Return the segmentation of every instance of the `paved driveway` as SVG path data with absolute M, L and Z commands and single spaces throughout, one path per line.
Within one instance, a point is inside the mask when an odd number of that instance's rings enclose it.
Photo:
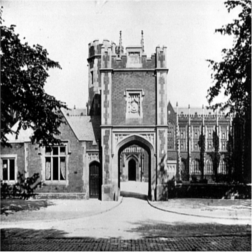
M 65 208 L 65 213 L 70 218 L 58 219 L 53 219 L 46 221 L 40 220 L 13 222 L 2 222 L 2 228 L 12 228 L 19 229 L 34 230 L 35 232 L 27 232 L 26 235 L 33 235 L 37 233 L 38 236 L 53 237 L 82 237 L 105 238 L 115 237 L 125 239 L 136 239 L 150 237 L 167 237 L 177 235 L 185 236 L 199 234 L 218 234 L 243 232 L 247 232 L 247 225 L 252 223 L 247 220 L 216 219 L 200 217 L 188 216 L 161 211 L 150 206 L 147 201 L 135 198 L 125 197 L 121 199 L 120 204 L 109 210 L 92 216 L 79 215 L 78 218 L 72 218 Z
M 186 215 L 158 210 L 150 205 L 145 199 L 144 185 L 139 185 L 137 190 L 135 183 L 135 190 L 130 191 L 127 185 L 124 189 L 125 197 L 121 197 L 119 202 L 102 202 L 97 200 L 85 201 L 76 201 L 72 200 L 60 202 L 55 201 L 55 205 L 34 212 L 30 212 L 30 219 L 23 220 L 21 219 L 14 222 L 10 222 L 2 221 L 1 225 L 2 243 L 5 250 L 15 250 L 19 249 L 30 250 L 152 250 L 194 250 L 198 249 L 203 250 L 251 250 L 250 230 L 251 220 L 247 219 L 222 219 L 207 217 L 201 217 Z M 36 218 L 42 216 L 41 211 L 48 217 L 44 219 Z M 22 211 L 19 215 L 22 217 Z M 85 208 L 85 211 L 80 210 Z

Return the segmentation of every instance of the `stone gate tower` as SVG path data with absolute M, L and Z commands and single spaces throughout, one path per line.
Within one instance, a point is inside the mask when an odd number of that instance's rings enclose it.
M 166 47 L 157 47 L 155 52 L 149 59 L 144 53 L 144 49 L 143 34 L 139 45 L 123 48 L 120 34 L 119 46 L 112 42 L 105 40 L 101 43 L 95 41 L 89 44 L 89 98 L 88 105 L 90 115 L 96 116 L 100 115 L 101 119 L 100 131 L 101 137 L 100 141 L 101 161 L 102 178 L 101 189 L 101 196 L 102 200 L 117 200 L 120 194 L 120 154 L 126 148 L 132 145 L 137 145 L 144 149 L 148 153 L 149 185 L 148 195 L 151 200 L 159 200 L 167 197 L 167 189 L 163 186 L 167 181 L 167 169 L 166 165 L 167 153 L 167 77 L 168 71 L 166 63 Z

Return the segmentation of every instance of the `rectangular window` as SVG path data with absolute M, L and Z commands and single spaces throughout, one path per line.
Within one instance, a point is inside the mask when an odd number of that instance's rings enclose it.
M 222 139 L 226 139 L 226 132 L 223 132 L 222 135 Z
M 198 145 L 200 133 L 200 128 L 198 127 L 194 127 L 193 130 L 193 144 L 194 142 L 193 146 L 193 150 L 197 150 L 198 152 L 199 148 L 199 145 Z
M 180 143 L 180 149 L 182 150 L 186 150 L 186 141 L 185 140 L 181 140 Z
M 62 181 L 66 180 L 66 146 L 55 146 L 51 147 L 46 147 L 45 154 L 45 179 L 48 181 Z
M 2 160 L 2 177 L 4 181 L 15 181 L 16 177 L 15 168 L 15 159 L 13 158 L 5 158 L 3 159 Z
M 180 133 L 180 138 L 183 139 L 184 139 L 185 135 L 185 133 L 186 132 L 182 131 Z
M 185 150 L 187 149 L 186 142 L 186 129 L 187 128 L 184 127 L 180 128 L 180 150 Z
M 195 143 L 194 146 L 194 150 L 199 150 L 199 146 L 198 143 Z
M 186 139 L 186 129 L 185 128 L 181 128 L 180 131 L 180 139 Z
M 207 146 L 208 150 L 210 150 L 214 147 L 213 146 L 212 140 L 208 140 L 207 142 Z
M 214 129 L 211 128 L 207 129 L 208 134 L 208 138 L 212 139 L 213 135 L 213 130 Z
M 226 150 L 227 146 L 227 142 L 225 140 L 221 142 L 221 148 L 222 150 Z
M 173 125 L 169 125 L 168 128 L 168 149 L 172 150 L 173 149 L 175 148 L 175 127 Z
M 195 128 L 194 131 L 194 139 L 198 139 L 199 137 L 199 128 Z

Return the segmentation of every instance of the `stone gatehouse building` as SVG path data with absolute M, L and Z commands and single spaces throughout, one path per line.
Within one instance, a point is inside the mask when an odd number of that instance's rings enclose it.
M 85 109 L 62 110 L 66 124 L 61 125 L 60 129 L 63 146 L 51 146 L 40 148 L 30 142 L 31 129 L 21 130 L 17 140 L 14 136 L 7 136 L 13 148 L 1 148 L 1 166 L 0 179 L 10 183 L 16 183 L 18 171 L 28 176 L 39 173 L 44 186 L 36 191 L 41 195 L 45 196 L 77 194 L 79 198 L 87 198 L 94 197 L 103 200 L 117 200 L 120 195 L 120 182 L 130 180 L 148 182 L 148 197 L 152 200 L 158 200 L 167 199 L 169 193 L 167 185 L 169 180 L 175 180 L 183 183 L 199 180 L 206 180 L 210 183 L 222 179 L 233 174 L 237 174 L 241 177 L 245 175 L 242 163 L 243 152 L 242 143 L 237 140 L 242 134 L 242 128 L 230 117 L 226 117 L 222 114 L 218 114 L 203 107 L 195 108 L 182 108 L 167 101 L 167 95 L 169 85 L 167 81 L 168 69 L 166 61 L 168 56 L 166 47 L 156 47 L 155 52 L 148 59 L 144 52 L 143 34 L 139 45 L 123 48 L 120 35 L 119 46 L 107 40 L 100 41 L 94 41 L 88 45 L 89 55 L 87 60 L 89 65 L 89 75 L 88 84 L 89 98 Z M 215 154 L 219 153 L 218 163 Z

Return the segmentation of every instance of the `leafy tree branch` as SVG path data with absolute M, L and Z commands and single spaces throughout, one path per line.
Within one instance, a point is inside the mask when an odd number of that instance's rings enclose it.
M 48 70 L 52 68 L 57 68 L 61 69 L 59 63 L 48 58 L 48 51 L 39 45 L 29 46 L 27 42 L 23 43 L 15 32 L 15 24 L 9 27 L 3 26 L 3 21 L 1 18 L 1 49 L 0 53 L 1 61 L 1 146 L 9 146 L 6 135 L 10 133 L 18 136 L 21 129 L 32 128 L 34 133 L 31 137 L 31 141 L 40 145 L 46 145 L 60 143 L 60 141 L 56 136 L 60 134 L 58 129 L 63 121 L 63 116 L 61 112 L 61 108 L 67 108 L 66 104 L 58 100 L 49 94 L 45 93 L 44 86 L 49 75 Z M 14 132 L 12 126 L 18 121 L 18 128 Z

